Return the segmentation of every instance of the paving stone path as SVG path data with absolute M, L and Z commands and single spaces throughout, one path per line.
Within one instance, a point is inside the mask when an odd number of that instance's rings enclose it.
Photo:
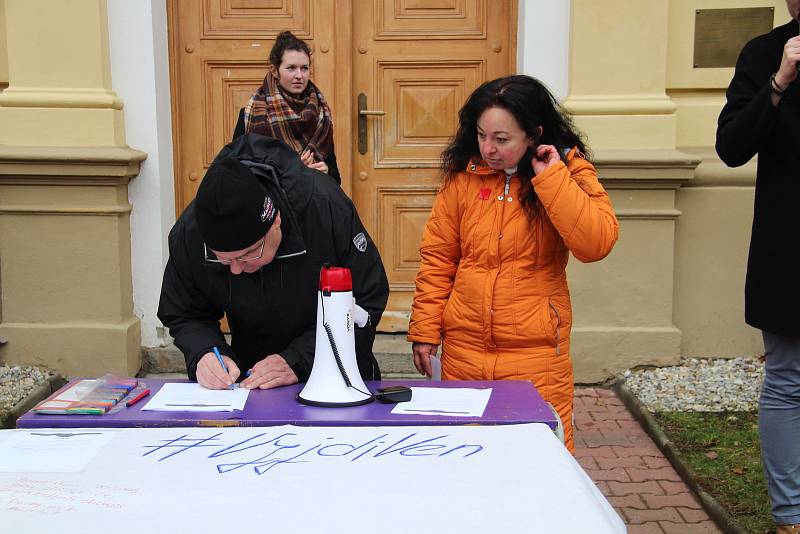
M 575 442 L 575 457 L 626 523 L 629 534 L 714 534 L 721 533 L 669 462 L 612 390 L 600 388 L 576 388 L 574 408 L 576 433 Z

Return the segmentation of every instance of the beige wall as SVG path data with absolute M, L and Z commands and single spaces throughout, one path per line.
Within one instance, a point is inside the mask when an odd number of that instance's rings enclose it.
M 610 257 L 596 265 L 569 265 L 575 312 L 575 325 L 572 350 L 578 382 L 592 382 L 605 379 L 631 366 L 675 363 L 682 357 L 754 356 L 762 351 L 760 334 L 743 322 L 743 287 L 751 219 L 755 168 L 754 161 L 739 169 L 726 169 L 714 152 L 716 121 L 734 68 L 696 68 L 693 63 L 695 14 L 697 9 L 774 7 L 776 26 L 788 21 L 784 1 L 734 0 L 572 0 L 570 90 L 564 105 L 573 112 L 577 124 L 588 134 L 602 181 L 612 197 L 621 225 L 620 240 Z
M 576 123 L 587 135 L 601 179 L 609 192 L 620 222 L 620 238 L 611 256 L 597 264 L 582 265 L 573 260 L 569 268 L 575 315 L 572 352 L 577 382 L 593 382 L 605 380 L 626 369 L 640 364 L 663 365 L 675 362 L 680 358 L 681 333 L 675 324 L 674 282 L 675 226 L 680 214 L 676 207 L 676 190 L 692 177 L 697 160 L 676 150 L 675 137 L 677 121 L 674 102 L 666 95 L 667 3 L 662 0 L 573 0 L 571 21 L 570 90 L 564 104 L 574 115 Z
M 0 0 L 0 92 L 8 85 L 8 68 L 6 31 L 5 14 L 5 0 Z
M 724 93 L 733 75 L 733 68 L 692 68 L 695 9 L 770 7 L 774 8 L 774 26 L 782 25 L 790 20 L 783 0 L 670 0 L 667 78 L 667 93 L 676 104 L 678 123 L 676 146 L 702 159 L 693 179 L 678 191 L 677 206 L 682 214 L 678 221 L 676 237 L 676 324 L 682 332 L 682 354 L 686 356 L 749 356 L 763 353 L 760 332 L 744 324 L 744 281 L 751 226 L 756 164 L 754 160 L 739 169 L 728 169 L 718 158 L 713 148 L 718 114 L 725 101 Z
M 140 326 L 132 311 L 129 205 L 127 186 L 146 154 L 125 147 L 122 102 L 111 90 L 105 0 L 4 0 L 9 84 L 0 95 L 0 334 L 9 342 L 0 348 L 0 363 L 45 365 L 66 375 L 138 372 L 140 364 Z

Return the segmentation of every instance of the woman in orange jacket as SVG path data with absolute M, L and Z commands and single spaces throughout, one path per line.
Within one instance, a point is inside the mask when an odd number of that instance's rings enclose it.
M 610 252 L 618 236 L 618 224 L 607 194 L 599 182 L 594 166 L 585 159 L 587 148 L 568 117 L 542 83 L 527 76 L 517 75 L 486 82 L 474 91 L 460 111 L 458 132 L 442 155 L 444 183 L 437 196 L 420 247 L 421 259 L 408 334 L 415 365 L 420 373 L 431 376 L 430 358 L 442 343 L 442 378 L 450 380 L 522 379 L 532 381 L 544 398 L 554 406 L 564 425 L 565 445 L 573 451 L 572 413 L 573 376 L 569 350 L 571 306 L 565 271 L 569 252 L 583 262 L 599 261 Z

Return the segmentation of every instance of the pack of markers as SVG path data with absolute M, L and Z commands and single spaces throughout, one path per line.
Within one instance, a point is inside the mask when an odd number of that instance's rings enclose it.
M 31 409 L 34 413 L 47 414 L 74 414 L 103 415 L 116 406 L 138 386 L 137 378 L 119 377 L 108 374 L 100 378 L 77 380 Z

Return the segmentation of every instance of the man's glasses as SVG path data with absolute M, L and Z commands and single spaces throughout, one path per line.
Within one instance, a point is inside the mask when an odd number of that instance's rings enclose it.
M 222 264 L 223 265 L 229 265 L 234 261 L 242 263 L 257 261 L 262 257 L 266 239 L 266 234 L 262 240 L 258 255 L 248 255 L 246 254 L 237 258 L 225 259 L 218 258 L 214 253 L 209 250 L 205 243 L 203 243 L 205 260 L 209 262 Z

